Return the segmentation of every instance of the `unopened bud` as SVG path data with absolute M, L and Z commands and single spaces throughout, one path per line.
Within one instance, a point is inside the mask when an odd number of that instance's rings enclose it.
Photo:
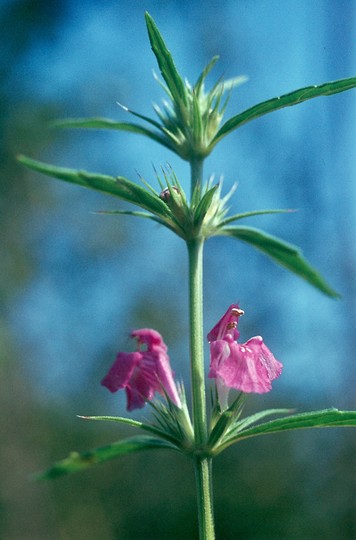
M 175 191 L 176 193 L 180 195 L 180 191 L 179 190 L 176 186 L 172 186 L 171 188 L 165 188 L 159 195 L 162 200 L 168 204 L 171 198 L 171 194 L 170 189 Z

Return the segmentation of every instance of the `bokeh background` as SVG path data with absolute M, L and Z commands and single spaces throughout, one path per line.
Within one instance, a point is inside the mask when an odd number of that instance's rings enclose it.
M 156 225 L 126 217 L 99 215 L 95 211 L 127 208 L 119 200 L 39 176 L 20 167 L 13 157 L 19 152 L 54 164 L 123 176 L 139 182 L 139 174 L 155 185 L 154 169 L 169 163 L 188 190 L 189 167 L 168 151 L 138 136 L 117 132 L 54 130 L 47 127 L 52 118 L 104 116 L 123 121 L 129 120 L 116 102 L 151 116 L 151 104 L 165 96 L 151 75 L 157 69 L 144 24 L 145 9 L 155 18 L 181 73 L 193 82 L 213 54 L 221 57 L 208 81 L 245 74 L 250 80 L 233 93 L 228 110 L 231 116 L 256 103 L 303 86 L 355 75 L 356 59 L 355 39 L 356 4 L 350 0 L 155 1 L 151 0 L 55 1 L 0 1 L 1 244 L 0 479 L 0 538 L 8 540 L 46 539 L 75 540 L 191 539 L 197 537 L 193 471 L 190 461 L 165 451 L 128 456 L 77 475 L 35 484 L 29 477 L 74 450 L 86 450 L 134 433 L 121 426 L 81 422 L 75 414 L 125 414 L 125 396 L 111 395 L 99 383 L 119 350 L 129 349 L 128 331 L 141 326 L 155 327 L 166 337 L 175 373 L 187 381 L 187 260 L 183 243 Z M 252 218 L 246 225 L 256 226 L 302 247 L 307 258 L 343 296 L 338 302 L 330 299 L 245 245 L 221 237 L 207 242 L 205 258 L 205 323 L 207 332 L 231 303 L 238 300 L 246 313 L 240 324 L 243 340 L 259 333 L 285 367 L 271 394 L 251 397 L 246 412 L 279 406 L 308 410 L 335 406 L 341 409 L 354 409 L 356 329 L 355 288 L 356 249 L 355 129 L 356 93 L 351 91 L 276 112 L 244 126 L 221 143 L 206 163 L 205 176 L 223 174 L 226 191 L 236 181 L 239 187 L 231 203 L 233 212 L 267 208 L 296 208 L 297 213 Z M 219 539 L 350 539 L 356 536 L 354 509 L 354 433 L 340 429 L 273 436 L 244 442 L 226 451 L 215 463 L 216 518 Z

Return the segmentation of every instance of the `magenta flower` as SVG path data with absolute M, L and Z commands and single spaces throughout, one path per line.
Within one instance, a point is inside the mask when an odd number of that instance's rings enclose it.
M 227 408 L 227 398 L 229 389 L 233 388 L 245 393 L 264 393 L 272 390 L 271 381 L 277 378 L 281 373 L 283 365 L 276 359 L 264 343 L 262 337 L 258 336 L 252 338 L 243 344 L 236 343 L 240 335 L 237 329 L 238 319 L 244 313 L 237 304 L 232 304 L 224 315 L 207 336 L 210 344 L 211 359 L 209 377 L 215 378 L 218 392 L 220 405 L 223 409 Z
M 173 377 L 166 346 L 161 336 L 157 331 L 150 329 L 140 329 L 132 332 L 130 337 L 137 338 L 138 350 L 130 353 L 120 352 L 108 373 L 100 383 L 106 386 L 111 392 L 115 392 L 120 389 L 125 389 L 127 397 L 127 410 L 131 411 L 136 408 L 142 408 L 146 401 L 151 401 L 154 397 L 155 391 L 163 395 L 167 394 L 169 398 L 176 406 L 181 407 L 181 403 Z M 142 346 L 146 346 L 144 350 L 140 350 Z

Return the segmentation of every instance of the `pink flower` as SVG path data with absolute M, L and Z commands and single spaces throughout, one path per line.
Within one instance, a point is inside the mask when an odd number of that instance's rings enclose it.
M 272 390 L 271 381 L 280 376 L 283 366 L 274 356 L 264 343 L 262 337 L 258 336 L 252 338 L 243 344 L 236 343 L 240 335 L 237 329 L 238 319 L 244 313 L 237 304 L 232 304 L 224 315 L 207 336 L 210 344 L 211 359 L 209 377 L 216 379 L 220 404 L 224 410 L 227 406 L 228 389 L 233 388 L 245 393 L 264 393 Z
M 151 401 L 154 397 L 155 391 L 163 395 L 167 394 L 170 399 L 177 407 L 181 407 L 181 403 L 173 377 L 166 346 L 161 336 L 157 331 L 150 329 L 140 329 L 132 332 L 130 337 L 137 338 L 138 350 L 130 353 L 120 352 L 108 373 L 100 383 L 105 386 L 112 392 L 125 388 L 127 399 L 127 410 L 131 411 L 136 408 L 142 408 L 146 401 Z M 144 350 L 140 350 L 142 346 L 146 346 Z

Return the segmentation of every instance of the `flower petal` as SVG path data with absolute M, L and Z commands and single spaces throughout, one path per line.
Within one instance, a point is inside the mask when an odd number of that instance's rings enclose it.
M 226 386 L 239 390 L 246 393 L 264 393 L 272 390 L 271 381 L 280 375 L 283 366 L 276 360 L 271 352 L 264 344 L 262 338 L 258 336 L 250 339 L 247 343 L 241 345 L 237 343 L 230 344 L 230 354 L 220 366 L 217 373 L 221 378 Z
M 156 392 L 164 396 L 168 396 L 173 403 L 178 407 L 182 406 L 177 388 L 174 381 L 166 346 L 161 335 L 153 329 L 139 329 L 132 332 L 130 337 L 137 338 L 138 347 L 145 345 L 146 349 L 130 353 L 126 353 L 122 352 L 118 354 L 116 360 L 108 373 L 101 382 L 105 386 L 112 392 L 125 388 L 127 399 L 127 409 L 130 411 L 136 408 L 142 408 L 146 401 L 152 401 Z
M 232 304 L 223 316 L 209 333 L 207 337 L 210 343 L 217 340 L 222 339 L 229 334 L 234 340 L 237 340 L 239 336 L 239 333 L 236 327 L 238 322 L 239 317 L 243 312 L 239 308 L 238 304 Z
M 111 392 L 115 392 L 120 389 L 125 387 L 130 379 L 130 378 L 135 367 L 140 361 L 143 353 L 138 352 L 126 353 L 120 352 L 117 357 L 114 363 L 105 377 L 102 379 L 101 384 L 110 390 Z
M 131 411 L 138 408 L 142 408 L 145 406 L 147 399 L 145 399 L 142 395 L 137 389 L 130 386 L 127 386 L 125 389 L 127 400 L 127 411 Z M 153 396 L 153 394 L 151 398 L 152 400 Z
M 208 375 L 209 378 L 216 378 L 220 372 L 221 368 L 224 368 L 225 362 L 228 358 L 230 354 L 230 350 L 229 343 L 224 340 L 213 341 L 210 345 L 210 350 L 211 358 L 210 369 Z
M 163 339 L 160 333 L 152 329 L 148 329 L 144 328 L 146 329 L 141 329 L 132 331 L 130 335 L 137 339 L 139 345 L 143 344 L 147 345 L 147 350 L 151 351 L 155 348 L 158 348 L 167 351 L 167 347 L 163 340 Z
M 176 385 L 173 378 L 173 373 L 170 366 L 169 361 L 168 355 L 162 353 L 158 355 L 157 362 L 157 376 L 162 388 L 167 394 L 171 400 L 177 407 L 181 408 L 181 401 L 177 389 Z
M 259 355 L 259 359 L 261 363 L 265 368 L 271 381 L 277 378 L 281 375 L 283 364 L 277 360 L 272 353 L 264 343 L 261 336 L 257 336 L 252 338 L 245 343 L 245 347 L 250 348 L 257 354 Z
M 155 392 L 160 390 L 160 386 L 156 376 L 155 366 L 152 370 L 152 364 L 155 364 L 155 362 L 152 363 L 147 357 L 147 355 L 152 353 L 145 353 L 145 354 L 140 363 L 133 371 L 130 379 L 125 387 L 127 396 L 127 409 L 131 410 L 135 408 L 142 408 L 146 401 L 151 401 L 154 397 Z M 151 370 L 148 368 L 151 364 Z

